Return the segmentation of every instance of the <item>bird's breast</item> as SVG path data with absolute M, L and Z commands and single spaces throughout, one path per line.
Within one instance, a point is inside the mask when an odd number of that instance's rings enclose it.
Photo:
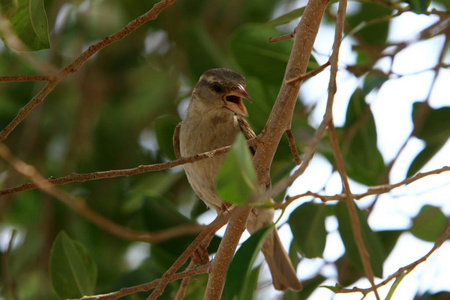
M 214 114 L 210 113 L 199 118 L 188 116 L 181 126 L 179 139 L 181 156 L 186 157 L 220 148 L 232 144 L 236 136 L 240 130 L 239 124 L 233 114 Z M 192 163 L 183 165 L 190 183 L 197 195 L 209 206 L 216 210 L 220 212 L 222 200 L 217 195 L 215 191 L 215 179 L 225 157 L 224 155 L 219 155 Z
M 238 122 L 233 114 L 225 113 L 211 113 L 208 115 L 204 115 L 197 118 L 189 117 L 183 122 L 180 133 L 180 151 L 183 157 L 189 156 L 227 146 L 232 144 L 236 136 L 240 130 Z

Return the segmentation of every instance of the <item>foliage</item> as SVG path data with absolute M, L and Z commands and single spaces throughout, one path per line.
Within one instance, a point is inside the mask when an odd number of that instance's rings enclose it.
M 248 91 L 255 101 L 248 105 L 249 121 L 257 135 L 263 130 L 280 87 L 292 47 L 292 39 L 268 44 L 268 38 L 289 33 L 304 11 L 289 0 L 201 1 L 180 0 L 160 14 L 157 19 L 145 24 L 120 41 L 111 44 L 95 54 L 75 73 L 64 78 L 39 106 L 32 110 L 2 143 L 19 159 L 34 167 L 47 178 L 58 178 L 74 173 L 88 173 L 162 163 L 175 159 L 172 147 L 172 134 L 184 111 L 192 87 L 205 70 L 216 67 L 227 67 L 237 70 L 246 77 Z M 140 239 L 125 239 L 92 223 L 82 212 L 37 189 L 11 193 L 6 189 L 31 182 L 14 170 L 12 162 L 3 156 L 0 165 L 0 225 L 0 250 L 2 254 L 0 273 L 0 298 L 35 299 L 77 298 L 87 294 L 105 293 L 160 278 L 195 238 L 195 234 L 183 235 L 142 249 Z M 394 59 L 403 49 L 417 42 L 445 36 L 439 61 L 431 71 L 437 76 L 440 70 L 448 69 L 449 5 L 447 0 L 412 0 L 408 1 L 360 1 L 347 20 L 346 38 L 352 39 L 356 60 L 341 69 L 358 82 L 349 97 L 344 124 L 336 129 L 348 177 L 357 185 L 367 187 L 394 184 L 389 177 L 402 149 L 392 161 L 385 161 L 377 143 L 380 136 L 370 101 L 385 85 L 399 77 L 391 70 L 377 70 L 377 62 L 386 58 Z M 67 66 L 91 45 L 114 33 L 151 8 L 154 3 L 147 1 L 82 1 L 0 0 L 0 9 L 0 76 L 27 75 L 47 75 Z M 86 207 L 117 225 L 138 232 L 155 231 L 196 224 L 207 208 L 193 193 L 180 167 L 172 169 L 120 177 L 72 183 L 56 187 L 77 201 L 75 205 Z M 327 261 L 336 268 L 337 276 L 328 276 L 319 268 L 311 278 L 305 278 L 303 292 L 286 292 L 283 299 L 305 299 L 327 281 L 334 293 L 366 276 L 353 231 L 354 223 L 349 215 L 341 193 L 326 200 L 328 182 L 313 196 L 307 193 L 299 196 L 305 204 L 291 202 L 287 224 L 294 236 L 290 254 L 295 264 L 313 258 L 323 258 L 330 233 L 325 222 L 335 217 L 345 252 L 334 261 Z M 438 240 L 448 227 L 448 218 L 441 207 L 422 204 L 420 212 L 409 216 L 411 227 L 378 231 L 372 229 L 369 218 L 379 198 L 372 195 L 369 205 L 356 205 L 358 221 L 374 275 L 384 279 L 383 265 L 402 234 L 412 233 L 418 239 L 431 242 Z M 420 172 L 450 138 L 450 107 L 434 108 L 429 103 L 430 91 L 426 99 L 419 99 L 411 108 L 412 133 L 405 140 L 420 139 L 425 146 L 412 160 L 404 179 Z M 260 267 L 251 268 L 268 228 L 255 234 L 242 244 L 230 266 L 224 295 L 230 299 L 247 299 L 256 292 Z M 233 146 L 218 182 L 221 195 L 233 203 L 243 204 L 253 194 L 255 174 L 242 138 Z M 46 84 L 40 81 L 15 80 L 0 83 L 0 128 L 6 128 L 17 114 Z M 317 126 L 311 121 L 316 104 L 301 97 L 293 114 L 292 131 L 298 148 L 303 152 L 311 142 Z M 387 39 L 389 31 L 401 14 L 423 14 L 436 22 L 408 42 L 395 44 Z M 270 168 L 274 185 L 294 170 L 289 144 L 282 139 Z M 200 275 L 188 285 L 185 299 L 197 299 L 203 296 L 207 276 Z M 324 137 L 316 150 L 335 170 L 337 161 L 330 142 Z M 336 5 L 331 2 L 322 26 L 335 26 Z M 170 283 L 160 299 L 172 299 L 180 283 Z M 447 292 L 422 291 L 421 299 L 438 299 Z M 388 296 L 393 296 L 406 273 L 397 275 Z M 308 70 L 316 68 L 323 54 L 313 53 Z M 217 250 L 221 238 L 215 236 L 208 249 L 210 254 Z M 15 242 L 8 244 L 11 230 L 17 231 Z M 145 299 L 148 293 L 137 293 L 132 299 Z

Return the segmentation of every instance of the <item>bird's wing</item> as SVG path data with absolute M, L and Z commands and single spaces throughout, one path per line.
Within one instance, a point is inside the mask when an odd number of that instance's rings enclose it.
M 238 123 L 240 127 L 241 131 L 244 135 L 247 140 L 250 140 L 256 137 L 256 135 L 249 124 L 248 123 L 243 117 L 239 116 L 237 116 Z M 253 147 L 249 147 L 253 155 L 256 151 L 256 148 L 252 146 Z
M 181 121 L 176 127 L 174 132 L 173 139 L 173 144 L 175 156 L 178 158 L 181 158 L 180 145 L 180 131 L 182 123 Z

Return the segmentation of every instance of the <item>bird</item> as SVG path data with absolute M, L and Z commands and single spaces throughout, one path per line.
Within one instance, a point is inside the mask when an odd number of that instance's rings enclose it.
M 231 145 L 241 131 L 247 140 L 255 138 L 255 134 L 248 122 L 243 118 L 249 115 L 242 99 L 252 100 L 246 89 L 245 78 L 240 74 L 230 69 L 222 68 L 215 68 L 204 72 L 200 77 L 192 92 L 187 110 L 186 117 L 175 129 L 173 140 L 174 151 L 177 158 L 187 157 L 219 148 Z M 229 205 L 216 194 L 215 179 L 225 158 L 225 154 L 183 165 L 190 185 L 201 200 L 209 207 L 215 210 L 219 214 Z M 271 272 L 274 288 L 281 291 L 302 289 L 302 285 L 282 244 L 275 225 L 273 229 L 268 235 L 261 249 Z M 253 208 L 247 222 L 247 230 L 252 233 L 265 226 L 272 224 L 275 210 L 264 208 Z M 254 154 L 255 148 L 251 147 L 250 151 Z

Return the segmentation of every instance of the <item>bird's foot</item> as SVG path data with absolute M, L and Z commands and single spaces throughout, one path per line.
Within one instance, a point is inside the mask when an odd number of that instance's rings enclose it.
M 195 264 L 199 264 L 204 265 L 208 263 L 209 263 L 209 255 L 206 247 L 202 244 L 200 244 L 198 248 L 192 253 L 191 257 Z

